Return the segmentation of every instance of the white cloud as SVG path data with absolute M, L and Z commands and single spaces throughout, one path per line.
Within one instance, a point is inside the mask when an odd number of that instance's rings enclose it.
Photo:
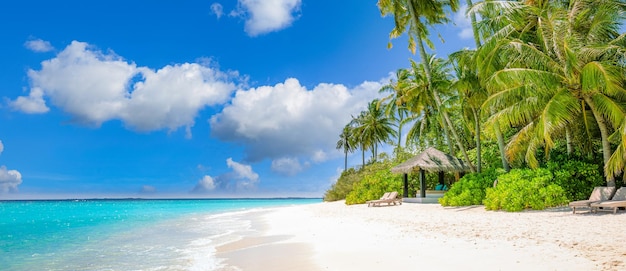
M 28 49 L 35 52 L 46 52 L 53 51 L 54 47 L 50 44 L 50 42 L 39 39 L 33 39 L 35 40 L 30 40 L 26 42 L 25 42 L 24 46 Z
M 209 192 L 215 190 L 216 186 L 214 179 L 210 176 L 206 175 L 200 180 L 199 180 L 196 186 L 193 190 L 193 192 Z
M 378 82 L 365 82 L 353 89 L 349 89 L 342 85 L 322 83 L 309 90 L 301 85 L 297 79 L 291 78 L 282 83 L 271 86 L 264 86 L 247 90 L 238 90 L 229 105 L 210 119 L 212 136 L 224 141 L 235 142 L 244 145 L 247 161 L 255 162 L 265 159 L 279 159 L 287 157 L 296 158 L 318 162 L 328 159 L 327 154 L 335 153 L 339 154 L 335 149 L 337 140 L 342 128 L 350 121 L 352 115 L 357 115 L 360 111 L 365 109 L 368 102 L 380 96 L 378 92 L 382 84 Z
M 18 97 L 15 101 L 11 101 L 9 104 L 12 109 L 24 112 L 30 114 L 47 113 L 49 110 L 45 103 L 45 101 L 43 98 L 44 93 L 42 89 L 37 87 L 35 87 L 30 90 L 29 96 L 22 96 Z
M 296 158 L 281 158 L 277 159 L 273 159 L 271 166 L 272 171 L 273 171 L 280 174 L 288 176 L 293 176 L 302 171 L 304 168 L 300 163 L 298 159 Z
M 220 19 L 223 14 L 223 7 L 221 4 L 217 3 L 214 3 L 210 5 L 211 11 L 217 18 L 218 19 Z
M 238 0 L 238 9 L 230 13 L 231 16 L 243 17 L 246 19 L 245 26 L 245 32 L 251 36 L 255 36 L 283 29 L 291 25 L 295 19 L 294 14 L 300 10 L 301 0 Z
M 4 166 L 0 166 L 0 193 L 16 192 L 18 191 L 18 187 L 22 182 L 22 177 L 20 173 L 16 170 L 9 170 Z
M 460 9 L 453 15 L 453 21 L 456 26 L 457 27 L 461 29 L 459 33 L 458 34 L 460 38 L 465 39 L 472 39 L 473 37 L 473 31 L 471 23 L 471 21 L 467 15 L 465 14 L 467 10 L 467 5 L 462 5 Z
M 4 150 L 4 146 L 1 140 L 0 141 L 0 155 Z
M 233 158 L 228 158 L 226 161 L 229 168 L 233 169 L 233 171 L 236 175 L 235 176 L 240 179 L 243 179 L 248 180 L 253 182 L 257 182 L 259 178 L 259 175 L 253 171 L 251 166 L 236 162 L 231 159 Z
M 42 113 L 48 111 L 44 97 L 55 106 L 71 115 L 74 121 L 85 124 L 98 126 L 105 121 L 120 119 L 130 130 L 149 131 L 164 129 L 174 130 L 186 126 L 188 134 L 199 110 L 207 106 L 226 102 L 236 87 L 230 80 L 231 75 L 205 65 L 194 63 L 186 63 L 166 66 L 156 70 L 130 63 L 111 52 L 104 53 L 82 42 L 74 41 L 54 58 L 43 62 L 41 70 L 30 70 L 28 73 L 31 83 L 30 95 L 26 97 L 20 97 L 11 102 L 11 106 L 26 113 Z

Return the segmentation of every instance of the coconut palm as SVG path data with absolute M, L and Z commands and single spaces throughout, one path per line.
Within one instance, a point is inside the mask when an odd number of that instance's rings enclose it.
M 492 122 L 503 122 L 523 126 L 507 146 L 510 156 L 525 149 L 525 158 L 529 165 L 536 166 L 535 150 L 543 145 L 547 154 L 554 145 L 553 136 L 560 134 L 576 121 L 589 119 L 581 116 L 590 111 L 600 134 L 607 185 L 614 185 L 614 175 L 623 169 L 623 159 L 618 151 L 613 158 L 609 138 L 612 132 L 617 132 L 619 138 L 626 138 L 626 130 L 620 130 L 626 121 L 626 91 L 624 87 L 625 75 L 624 60 L 626 55 L 625 36 L 619 33 L 620 23 L 624 21 L 624 4 L 617 0 L 590 1 L 586 0 L 568 1 L 529 1 L 502 11 L 511 23 L 509 27 L 515 29 L 506 38 L 487 44 L 481 48 L 481 74 L 492 74 L 487 81 L 487 88 L 493 93 L 484 105 L 504 108 L 490 118 Z M 585 126 L 593 128 L 591 124 Z
M 340 138 L 337 142 L 336 148 L 338 149 L 342 149 L 344 153 L 345 156 L 344 161 L 344 166 L 345 164 L 344 171 L 348 170 L 347 169 L 347 159 L 348 153 L 350 153 L 356 150 L 352 135 L 353 131 L 353 127 L 349 124 L 347 124 L 343 129 L 341 135 L 340 133 Z
M 482 86 L 477 74 L 477 67 L 473 57 L 476 50 L 470 50 L 466 49 L 454 53 L 449 56 L 452 62 L 457 79 L 453 82 L 452 87 L 458 91 L 464 102 L 461 105 L 467 119 L 467 123 L 474 123 L 473 129 L 475 137 L 476 151 L 477 158 L 476 163 L 476 168 L 477 172 L 481 172 L 482 165 L 481 144 L 481 107 L 488 95 L 484 87 Z
M 396 148 L 400 149 L 402 146 L 401 142 L 402 136 L 402 127 L 413 119 L 406 105 L 406 102 L 402 100 L 403 94 L 407 89 L 408 85 L 410 85 L 409 79 L 410 71 L 406 69 L 398 69 L 396 72 L 395 82 L 393 79 L 387 84 L 382 87 L 378 92 L 390 92 L 390 94 L 378 101 L 377 107 L 382 107 L 386 116 L 397 122 L 397 144 Z
M 498 17 L 499 12 L 494 11 L 500 9 L 493 9 L 510 4 L 505 1 L 483 1 L 478 3 L 479 8 L 475 8 L 474 3 L 470 0 L 466 0 L 467 10 L 467 15 L 470 19 L 476 48 L 480 48 L 482 45 L 479 23 L 477 20 L 477 14 L 482 18 L 493 18 L 493 21 L 499 22 Z M 500 126 L 496 122 L 492 126 L 498 144 L 503 169 L 508 172 L 510 169 L 506 156 L 505 149 L 505 141 Z M 485 83 L 479 76 L 478 71 L 467 71 L 472 72 L 474 76 L 464 79 L 478 80 L 478 84 L 473 86 L 479 92 L 479 96 L 475 95 L 473 100 L 477 102 L 475 98 L 478 97 L 484 97 Z M 473 68 L 478 69 L 479 62 L 478 64 L 474 56 L 470 57 L 463 57 L 465 64 L 463 69 L 469 69 L 471 65 Z M 490 30 L 503 28 L 501 27 L 496 27 L 492 24 L 486 24 L 483 27 L 483 36 L 497 36 Z M 478 170 L 480 173 L 481 156 L 482 158 L 480 139 L 480 134 L 477 132 L 477 158 Z M 474 123 L 478 132 L 479 130 L 480 121 Z M 490 113 L 494 112 L 493 108 L 489 108 Z M 484 20 L 481 22 L 491 22 L 488 20 Z
M 408 49 L 414 54 L 417 46 L 419 51 L 429 88 L 433 88 L 432 83 L 432 74 L 428 56 L 425 49 L 425 43 L 432 48 L 433 44 L 428 38 L 428 26 L 444 23 L 450 21 L 446 15 L 446 7 L 455 12 L 458 8 L 458 0 L 450 0 L 446 1 L 438 0 L 378 0 L 378 6 L 383 16 L 391 15 L 394 16 L 395 26 L 390 34 L 390 38 L 396 38 L 407 32 L 409 39 Z M 449 129 L 464 157 L 472 169 L 475 172 L 474 165 L 470 161 L 465 148 L 460 138 L 454 129 Z M 433 90 L 433 97 L 437 108 L 442 107 L 442 101 L 438 92 Z M 441 109 L 443 119 L 448 127 L 454 127 L 446 111 Z M 390 42 L 388 47 L 392 47 Z
M 396 132 L 394 129 L 396 125 L 393 123 L 392 119 L 385 116 L 384 111 L 378 108 L 378 100 L 375 100 L 368 104 L 367 110 L 361 112 L 358 118 L 356 118 L 356 124 L 355 131 L 359 136 L 363 149 L 368 148 L 372 151 L 372 156 L 374 162 L 377 156 L 378 145 L 387 142 L 392 138 L 396 136 Z

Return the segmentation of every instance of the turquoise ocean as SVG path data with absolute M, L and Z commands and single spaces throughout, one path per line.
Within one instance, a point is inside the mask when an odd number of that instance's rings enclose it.
M 175 199 L 149 200 L 133 199 L 117 200 L 62 200 L 28 201 L 0 201 L 0 270 L 23 271 L 42 270 L 219 270 L 220 260 L 215 257 L 215 248 L 221 244 L 237 240 L 251 227 L 250 216 L 268 208 L 317 203 L 322 199 Z

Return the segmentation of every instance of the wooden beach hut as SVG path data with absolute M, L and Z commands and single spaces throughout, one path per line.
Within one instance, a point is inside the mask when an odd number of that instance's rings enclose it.
M 457 172 L 462 173 L 472 170 L 463 161 L 451 155 L 445 153 L 433 147 L 429 147 L 429 148 L 412 158 L 392 168 L 391 173 L 404 173 L 404 188 L 403 197 L 408 198 L 408 173 L 419 172 L 420 186 L 420 198 L 426 198 L 425 179 L 425 173 L 428 172 L 432 173 L 437 172 L 439 176 L 440 183 L 443 183 L 444 172 Z

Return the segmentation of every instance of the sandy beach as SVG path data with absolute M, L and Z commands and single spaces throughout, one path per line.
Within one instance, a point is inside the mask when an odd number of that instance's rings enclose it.
M 259 213 L 252 218 L 251 230 L 241 240 L 218 247 L 216 256 L 224 260 L 222 270 L 463 270 L 626 270 L 626 232 L 622 228 L 626 223 L 626 212 L 593 214 L 589 213 L 573 214 L 569 208 L 513 213 L 485 211 L 483 206 L 455 208 L 443 207 L 437 204 L 404 204 L 400 206 L 382 207 L 368 207 L 364 205 L 347 206 L 342 202 L 335 202 L 274 209 Z

